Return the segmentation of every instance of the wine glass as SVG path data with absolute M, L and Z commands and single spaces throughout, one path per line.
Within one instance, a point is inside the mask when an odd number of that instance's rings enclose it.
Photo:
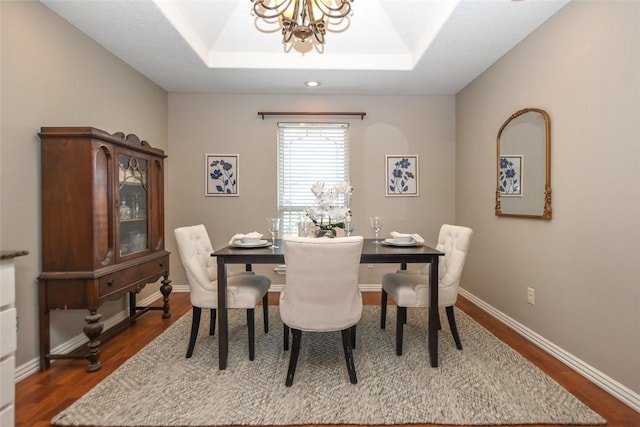
M 270 218 L 267 218 L 268 228 L 269 226 L 269 232 L 271 233 L 272 237 L 272 246 L 273 248 L 277 248 L 279 247 L 275 245 L 275 240 L 277 236 L 280 229 L 281 221 L 282 220 L 278 217 L 274 217 Z
M 346 217 L 344 221 L 344 229 L 346 233 L 347 236 L 350 236 L 353 231 L 354 227 L 354 224 L 352 216 L 351 217 L 350 215 Z
M 299 236 L 304 237 L 309 237 L 309 235 L 312 229 L 313 224 L 311 220 L 305 219 L 304 219 L 300 221 Z
M 375 244 L 380 244 L 383 242 L 379 240 L 379 233 L 382 228 L 382 221 L 383 217 L 381 216 L 371 216 L 370 219 L 371 227 L 373 230 L 375 234 L 375 240 L 372 242 Z

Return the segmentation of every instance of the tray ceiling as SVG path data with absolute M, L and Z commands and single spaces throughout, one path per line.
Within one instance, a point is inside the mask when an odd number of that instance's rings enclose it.
M 248 0 L 40 0 L 49 8 L 144 75 L 169 92 L 374 94 L 450 95 L 458 92 L 565 5 L 569 0 L 358 0 L 353 2 L 353 14 L 343 27 L 327 34 L 325 46 L 303 45 L 284 46 L 278 29 L 251 15 L 252 3 Z M 304 86 L 304 81 L 319 80 L 322 86 L 312 89 Z

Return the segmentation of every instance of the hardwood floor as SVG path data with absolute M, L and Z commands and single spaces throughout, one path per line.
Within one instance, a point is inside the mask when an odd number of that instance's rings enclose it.
M 93 373 L 85 372 L 86 361 L 78 360 L 57 360 L 48 371 L 32 375 L 16 384 L 16 427 L 48 427 L 52 417 L 74 402 L 112 372 L 121 364 L 161 333 L 170 325 L 191 309 L 187 293 L 175 293 L 170 296 L 172 317 L 168 319 L 161 319 L 159 312 L 152 311 L 139 317 L 135 325 L 121 332 L 116 338 L 103 343 L 101 350 L 102 369 Z M 623 427 L 640 426 L 640 414 L 619 401 L 540 349 L 494 318 L 464 298 L 459 296 L 457 306 L 498 337 L 523 355 L 599 414 L 608 420 L 608 427 Z M 364 299 L 366 304 L 379 304 L 379 293 L 365 293 Z M 270 295 L 270 303 L 277 304 L 277 294 Z M 528 427 L 540 427 L 543 425 L 528 425 Z

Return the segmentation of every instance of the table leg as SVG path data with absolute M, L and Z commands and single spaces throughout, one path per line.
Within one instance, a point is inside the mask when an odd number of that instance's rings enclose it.
M 431 261 L 429 281 L 430 289 L 429 312 L 428 327 L 428 341 L 430 361 L 432 367 L 438 367 L 438 361 L 438 298 L 438 256 L 434 256 Z
M 227 280 L 226 267 L 223 257 L 217 256 L 217 262 L 218 298 L 218 330 L 219 352 L 219 370 L 225 370 L 227 366 L 228 352 L 228 322 L 226 304 L 226 296 Z

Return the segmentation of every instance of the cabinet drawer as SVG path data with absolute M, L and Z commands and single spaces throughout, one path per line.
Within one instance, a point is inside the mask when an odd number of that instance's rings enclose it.
M 104 276 L 99 279 L 99 297 L 102 298 L 122 291 L 137 284 L 149 283 L 153 279 L 158 277 L 163 273 L 168 271 L 168 256 L 157 259 L 132 266 L 126 269 L 115 272 Z
M 16 350 L 16 332 L 17 320 L 16 318 L 17 312 L 15 308 L 11 308 L 11 309 L 0 311 L 0 336 L 4 337 L 0 341 L 0 358 L 4 357 L 15 352 Z
M 0 425 L 3 426 L 11 426 L 15 425 L 15 408 L 13 404 L 12 404 L 4 408 L 0 409 Z
M 14 357 L 10 357 L 0 362 L 0 407 L 14 402 L 15 396 L 15 361 Z M 0 423 L 1 426 L 9 425 Z

